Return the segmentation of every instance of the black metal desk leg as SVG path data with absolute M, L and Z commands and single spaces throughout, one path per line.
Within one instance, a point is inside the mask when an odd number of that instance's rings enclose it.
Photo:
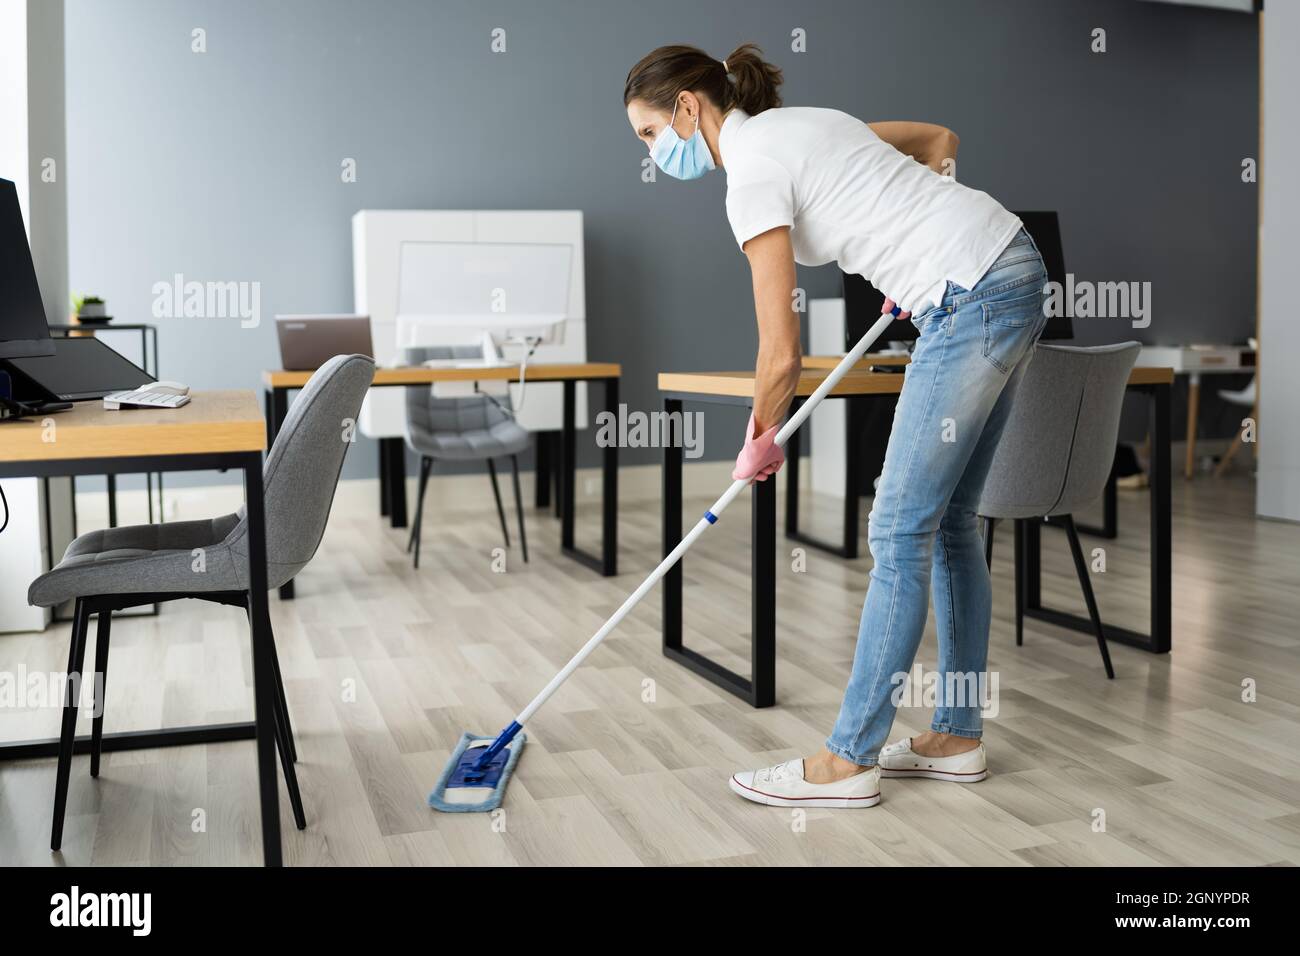
M 380 439 L 383 452 L 386 456 L 385 471 L 388 488 L 387 496 L 389 507 L 390 524 L 394 528 L 405 528 L 407 524 L 407 508 L 405 478 L 405 452 L 404 441 L 401 437 L 393 438 L 389 437 Z
M 792 433 L 785 446 L 786 460 L 786 487 L 785 534 L 792 539 L 798 535 L 799 520 L 800 464 L 802 450 L 801 429 Z M 806 400 L 797 397 L 792 400 L 789 412 L 790 417 L 796 414 Z
M 1151 607 L 1150 650 L 1155 653 L 1165 653 L 1171 651 L 1171 540 L 1170 385 L 1162 384 L 1153 387 L 1151 399 L 1152 431 L 1150 517 Z
M 252 652 L 257 751 L 264 863 L 268 866 L 282 866 L 282 854 L 278 800 L 275 734 L 275 693 L 271 641 L 272 637 L 265 623 L 269 621 L 262 470 L 262 454 L 246 455 L 244 470 L 248 530 L 249 594 L 251 606 L 250 631 Z
M 266 428 L 267 442 L 267 448 L 270 449 L 274 441 L 276 429 L 275 416 L 275 402 L 273 389 L 268 388 L 264 390 L 263 398 L 264 402 L 264 415 Z
M 849 396 L 846 400 L 845 415 L 846 430 L 845 443 L 845 478 L 843 523 L 843 556 L 847 559 L 858 558 L 859 536 L 859 497 L 861 490 L 862 457 L 859 442 L 863 434 L 862 422 L 863 398 Z
M 776 524 L 776 504 L 775 475 L 766 480 L 751 484 L 752 500 L 752 594 L 751 679 L 750 702 L 755 707 L 771 707 L 775 702 Z
M 681 446 L 681 423 L 682 401 L 674 399 L 665 399 L 664 406 L 668 424 L 666 429 L 662 483 L 662 557 L 666 557 L 682 539 L 682 512 L 683 450 Z M 666 655 L 671 651 L 682 652 L 683 596 L 682 560 L 666 573 L 661 583 L 663 602 L 662 609 L 663 649 Z M 674 430 L 673 422 L 680 426 Z
M 601 559 L 603 576 L 613 576 L 617 574 L 617 548 L 618 544 L 617 523 L 618 499 L 618 441 L 610 441 L 603 450 L 602 527 Z M 619 378 L 605 379 L 605 409 L 618 418 L 619 414 Z
M 562 436 L 562 430 L 549 431 L 551 468 L 551 478 L 555 491 L 553 499 L 553 516 L 556 520 L 561 518 L 562 505 L 563 467 L 561 450 Z
M 115 528 L 118 526 L 117 503 L 117 479 L 115 474 L 110 474 L 106 476 L 106 487 L 108 503 L 108 524 L 110 528 Z
M 535 434 L 535 508 L 540 509 L 548 508 L 551 502 L 552 440 L 552 431 L 540 431 Z
M 1042 523 L 1041 519 L 1023 519 L 1024 569 L 1024 605 L 1027 610 L 1041 610 L 1041 533 Z
M 1023 633 L 1025 602 L 1025 564 L 1024 555 L 1025 523 L 1024 519 L 1013 519 L 1013 543 L 1015 626 L 1015 639 L 1018 646 L 1023 645 Z
M 667 571 L 663 580 L 662 649 L 665 656 L 756 707 L 771 706 L 775 696 L 775 579 L 776 557 L 776 489 L 772 480 L 752 484 L 753 576 L 751 637 L 751 675 L 747 677 L 732 671 L 701 653 L 683 645 L 683 573 L 681 560 Z M 682 402 L 681 398 L 667 397 L 664 404 L 668 425 L 665 437 L 663 483 L 663 556 L 667 557 L 682 539 Z
M 563 384 L 563 400 L 561 452 L 561 476 L 559 489 L 561 521 L 561 544 L 563 549 L 572 549 L 574 545 L 575 469 L 575 447 L 576 381 L 567 379 Z
M 381 439 L 378 444 L 378 466 L 380 493 L 380 517 L 388 517 L 390 513 L 389 492 L 389 484 L 387 472 L 387 450 Z
M 563 384 L 563 418 L 560 440 L 559 471 L 556 477 L 556 504 L 561 523 L 561 550 L 563 554 L 583 564 L 604 576 L 613 576 L 617 571 L 617 544 L 618 448 L 617 439 L 601 449 L 602 473 L 601 549 L 599 553 L 578 547 L 575 542 L 576 506 L 576 439 L 577 423 L 576 380 L 565 380 Z M 604 409 L 618 416 L 618 378 L 606 378 L 604 382 Z

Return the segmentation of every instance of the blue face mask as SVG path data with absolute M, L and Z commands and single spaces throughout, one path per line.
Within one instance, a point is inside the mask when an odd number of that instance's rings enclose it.
M 673 128 L 677 108 L 675 103 L 670 124 L 663 129 L 652 145 L 650 154 L 659 168 L 667 174 L 681 180 L 695 180 L 716 167 L 710 152 L 699 130 L 699 121 L 697 115 L 694 132 L 690 138 L 682 140 Z

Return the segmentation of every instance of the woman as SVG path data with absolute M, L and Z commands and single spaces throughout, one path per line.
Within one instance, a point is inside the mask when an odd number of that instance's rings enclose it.
M 979 694 L 958 697 L 973 677 L 983 686 L 990 621 L 990 586 L 975 509 L 1015 392 L 1046 319 L 1041 303 L 1046 274 L 1039 252 L 1017 218 L 991 198 L 939 173 L 957 145 L 948 130 L 915 123 L 865 124 L 835 109 L 780 108 L 781 72 L 748 43 L 720 61 L 690 46 L 665 46 L 649 54 L 630 71 L 623 96 L 632 127 L 665 174 L 690 180 L 718 167 L 727 171 L 726 212 L 737 242 L 749 261 L 760 337 L 753 409 L 733 476 L 766 480 L 784 461 L 773 439 L 794 395 L 801 368 L 800 317 L 792 308 L 797 266 L 836 262 L 846 272 L 862 274 L 886 295 L 885 312 L 899 306 L 920 332 L 905 378 L 869 523 L 869 545 L 874 560 L 850 677 L 838 718 L 822 753 L 731 777 L 730 788 L 748 800 L 778 806 L 869 807 L 879 802 L 879 776 L 924 776 L 969 783 L 986 777 Z M 912 666 L 924 629 L 930 593 L 935 601 L 941 686 L 931 732 L 884 747 L 896 710 L 891 694 Z

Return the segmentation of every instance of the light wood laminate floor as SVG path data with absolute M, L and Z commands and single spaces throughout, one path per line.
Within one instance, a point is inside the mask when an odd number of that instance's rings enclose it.
M 625 504 L 620 517 L 620 577 L 605 580 L 557 554 L 558 523 L 547 513 L 529 511 L 530 566 L 512 549 L 504 574 L 492 570 L 499 539 L 494 510 L 438 515 L 436 481 L 431 485 L 421 569 L 411 570 L 404 537 L 367 513 L 335 514 L 317 558 L 297 580 L 298 600 L 270 606 L 300 753 L 298 771 L 310 826 L 296 832 L 281 788 L 286 864 L 481 864 L 1252 865 L 1300 863 L 1300 526 L 1256 521 L 1248 477 L 1174 485 L 1174 653 L 1159 657 L 1113 645 L 1117 680 L 1106 681 L 1092 637 L 1030 621 L 1022 649 L 1012 641 L 1010 534 L 999 535 L 994 562 L 995 604 L 989 666 L 999 677 L 998 716 L 985 722 L 991 777 L 970 787 L 928 781 L 886 780 L 876 809 L 797 813 L 743 802 L 726 788 L 729 773 L 815 751 L 834 720 L 853 649 L 870 558 L 849 562 L 809 550 L 806 572 L 792 571 L 791 544 L 779 538 L 778 706 L 758 712 L 661 657 L 657 591 L 594 654 L 527 729 L 529 739 L 500 816 L 436 814 L 424 798 L 463 729 L 494 734 L 552 676 L 659 559 L 660 537 L 657 503 Z M 235 743 L 106 755 L 99 780 L 89 778 L 87 757 L 75 758 L 62 854 L 47 850 L 54 761 L 0 763 L 0 864 L 255 864 L 260 861 L 254 747 Z M 236 610 L 182 601 L 159 616 L 115 621 L 106 724 L 109 730 L 245 719 L 252 710 L 246 627 Z M 741 503 L 698 544 L 686 563 L 686 641 L 737 670 L 748 669 L 748 510 Z M 1102 613 L 1113 622 L 1146 628 L 1146 492 L 1121 492 L 1121 539 L 1084 543 L 1106 549 L 1106 573 L 1094 575 Z M 65 666 L 67 624 L 36 634 L 0 636 L 0 670 L 29 677 Z M 1063 535 L 1044 531 L 1044 600 L 1083 611 Z M 0 708 L 0 736 L 10 741 L 56 734 L 57 710 Z M 806 502 L 806 524 L 829 535 L 837 528 L 834 501 Z M 928 709 L 901 709 L 891 739 L 927 728 Z M 578 534 L 594 541 L 600 512 L 584 505 Z M 928 670 L 937 658 L 931 624 L 918 659 Z M 1242 702 L 1244 681 L 1255 682 L 1257 700 Z M 687 500 L 687 515 L 708 506 L 702 498 Z

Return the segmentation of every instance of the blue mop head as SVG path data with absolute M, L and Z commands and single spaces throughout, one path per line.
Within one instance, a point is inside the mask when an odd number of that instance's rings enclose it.
M 519 732 L 480 774 L 472 772 L 474 766 L 487 748 L 493 744 L 497 738 L 490 736 L 476 735 L 466 732 L 461 738 L 427 800 L 429 807 L 444 812 L 487 812 L 499 807 L 503 799 L 506 784 L 518 761 L 527 736 Z

